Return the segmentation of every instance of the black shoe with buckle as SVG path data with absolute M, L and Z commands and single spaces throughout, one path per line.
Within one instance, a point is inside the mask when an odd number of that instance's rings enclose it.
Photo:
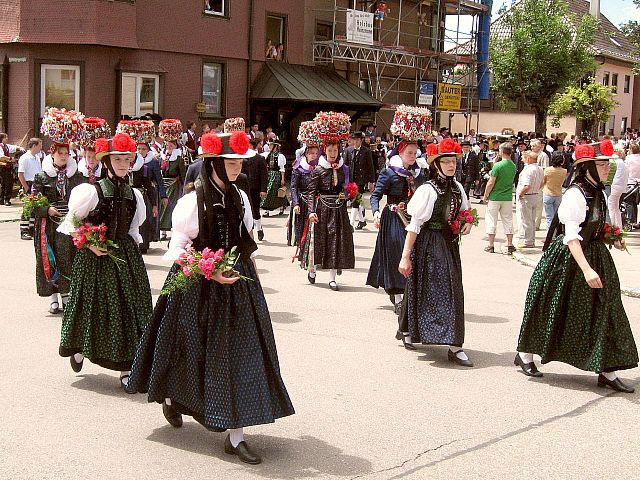
M 60 307 L 58 302 L 52 302 L 50 305 L 49 313 L 52 314 L 57 314 L 61 312 Z
M 259 231 L 258 229 L 257 237 L 259 241 L 263 241 L 264 237 L 264 232 L 261 228 Z
M 404 334 L 399 330 L 398 330 L 395 337 L 397 340 L 401 340 L 404 348 L 408 350 L 416 350 L 416 348 L 413 344 L 406 341 L 406 338 Z
M 316 277 L 311 275 L 311 273 L 308 273 L 308 280 L 311 285 L 315 284 L 316 278 Z
M 538 378 L 543 377 L 543 375 L 537 368 L 534 362 L 525 363 L 522 359 L 519 354 L 516 354 L 514 361 L 514 365 L 519 366 L 525 375 Z
M 339 289 L 337 282 L 333 281 L 330 281 L 329 284 L 330 289 L 333 291 L 338 291 Z
M 22 232 L 21 235 L 21 240 L 33 240 L 33 237 L 27 232 Z
M 472 361 L 467 358 L 468 359 L 463 359 L 459 358 L 457 354 L 464 351 L 461 349 L 454 352 L 449 349 L 448 352 L 448 360 L 451 362 L 461 366 L 468 367 L 474 367 L 474 365 Z
M 261 458 L 250 450 L 246 442 L 244 441 L 240 442 L 237 447 L 233 447 L 233 446 L 228 435 L 225 441 L 224 449 L 225 453 L 232 455 L 237 455 L 242 462 L 249 464 L 256 465 L 262 462 Z
M 165 418 L 172 427 L 177 428 L 182 427 L 183 423 L 182 415 L 171 405 L 168 405 L 165 400 L 162 405 L 162 410 Z
M 615 378 L 614 380 L 610 380 L 606 378 L 603 374 L 599 374 L 598 379 L 598 383 L 597 383 L 599 387 L 604 388 L 609 387 L 616 391 L 624 393 L 634 393 L 635 389 L 624 384 L 619 378 Z

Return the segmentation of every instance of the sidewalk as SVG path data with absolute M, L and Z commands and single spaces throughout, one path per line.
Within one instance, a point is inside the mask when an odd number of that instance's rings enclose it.
M 0 205 L 0 223 L 11 222 L 19 222 L 22 211 L 22 202 L 15 198 L 11 199 L 12 205 L 10 206 Z
M 626 240 L 628 252 L 612 249 L 611 254 L 614 260 L 620 280 L 622 294 L 631 297 L 640 298 L 640 231 L 636 231 L 630 232 Z M 513 258 L 520 263 L 529 267 L 534 268 L 542 256 L 542 246 L 546 237 L 546 231 L 540 230 L 536 232 L 536 248 L 520 248 L 513 254 Z M 477 208 L 482 220 L 478 228 L 484 229 L 484 217 L 486 206 L 477 204 L 475 199 L 472 199 L 472 208 Z M 496 246 L 500 249 L 506 246 L 506 242 L 502 243 L 504 240 L 501 223 L 499 223 L 496 238 Z M 541 228 L 546 228 L 546 221 L 543 214 Z M 518 237 L 514 235 L 514 245 L 518 245 L 519 241 Z M 514 228 L 517 224 L 514 205 Z

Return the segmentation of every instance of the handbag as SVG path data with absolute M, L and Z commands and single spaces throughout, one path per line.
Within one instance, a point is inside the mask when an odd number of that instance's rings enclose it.
M 286 187 L 280 187 L 277 192 L 278 199 L 279 198 L 285 198 L 287 193 L 287 191 Z

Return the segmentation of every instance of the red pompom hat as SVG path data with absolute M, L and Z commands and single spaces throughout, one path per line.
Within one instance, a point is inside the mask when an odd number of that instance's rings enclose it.
M 236 131 L 230 134 L 224 134 L 208 133 L 202 136 L 201 141 L 201 145 L 203 152 L 199 157 L 202 158 L 211 157 L 215 158 L 240 159 L 249 158 L 253 156 L 253 152 L 250 151 L 249 139 L 244 131 Z
M 444 157 L 453 157 L 458 158 L 460 154 L 456 153 L 459 146 L 455 141 L 450 138 L 445 138 L 438 145 L 438 152 L 427 157 L 427 161 L 430 166 L 436 159 Z
M 96 158 L 100 161 L 105 157 L 111 155 L 116 155 L 131 154 L 137 152 L 137 145 L 134 139 L 133 139 L 127 134 L 122 133 L 116 135 L 110 140 L 103 138 L 97 138 L 95 145 Z

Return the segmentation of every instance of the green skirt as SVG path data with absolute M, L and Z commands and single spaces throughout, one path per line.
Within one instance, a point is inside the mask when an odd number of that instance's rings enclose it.
M 524 317 L 518 344 L 518 351 L 541 355 L 542 363 L 557 361 L 569 364 L 583 370 L 599 373 L 634 368 L 638 365 L 638 353 L 631 329 L 621 300 L 620 285 L 615 265 L 606 245 L 598 240 L 589 242 L 583 249 L 588 263 L 599 275 L 603 284 L 603 289 L 593 289 L 588 286 L 581 271 L 561 236 L 557 237 L 546 251 L 535 269 L 530 282 L 525 305 Z
M 278 191 L 281 186 L 281 172 L 269 170 L 268 173 L 268 182 L 267 195 L 262 199 L 260 207 L 265 210 L 270 211 L 289 206 L 289 203 L 287 197 L 278 197 Z
M 117 242 L 119 248 L 115 251 L 116 255 L 125 261 L 117 264 L 108 256 L 99 257 L 87 249 L 78 250 L 74 262 L 69 302 L 64 311 L 64 315 L 59 352 L 61 356 L 67 357 L 80 352 L 93 363 L 109 369 L 123 371 L 129 370 L 135 355 L 137 345 L 152 311 L 152 302 L 149 282 L 144 261 L 134 240 L 129 236 Z
M 182 194 L 182 185 L 178 176 L 174 178 L 164 178 L 164 183 L 168 200 L 167 205 L 161 204 L 160 209 L 159 220 L 160 230 L 165 231 L 170 231 L 172 228 L 172 214 L 175 207 Z

